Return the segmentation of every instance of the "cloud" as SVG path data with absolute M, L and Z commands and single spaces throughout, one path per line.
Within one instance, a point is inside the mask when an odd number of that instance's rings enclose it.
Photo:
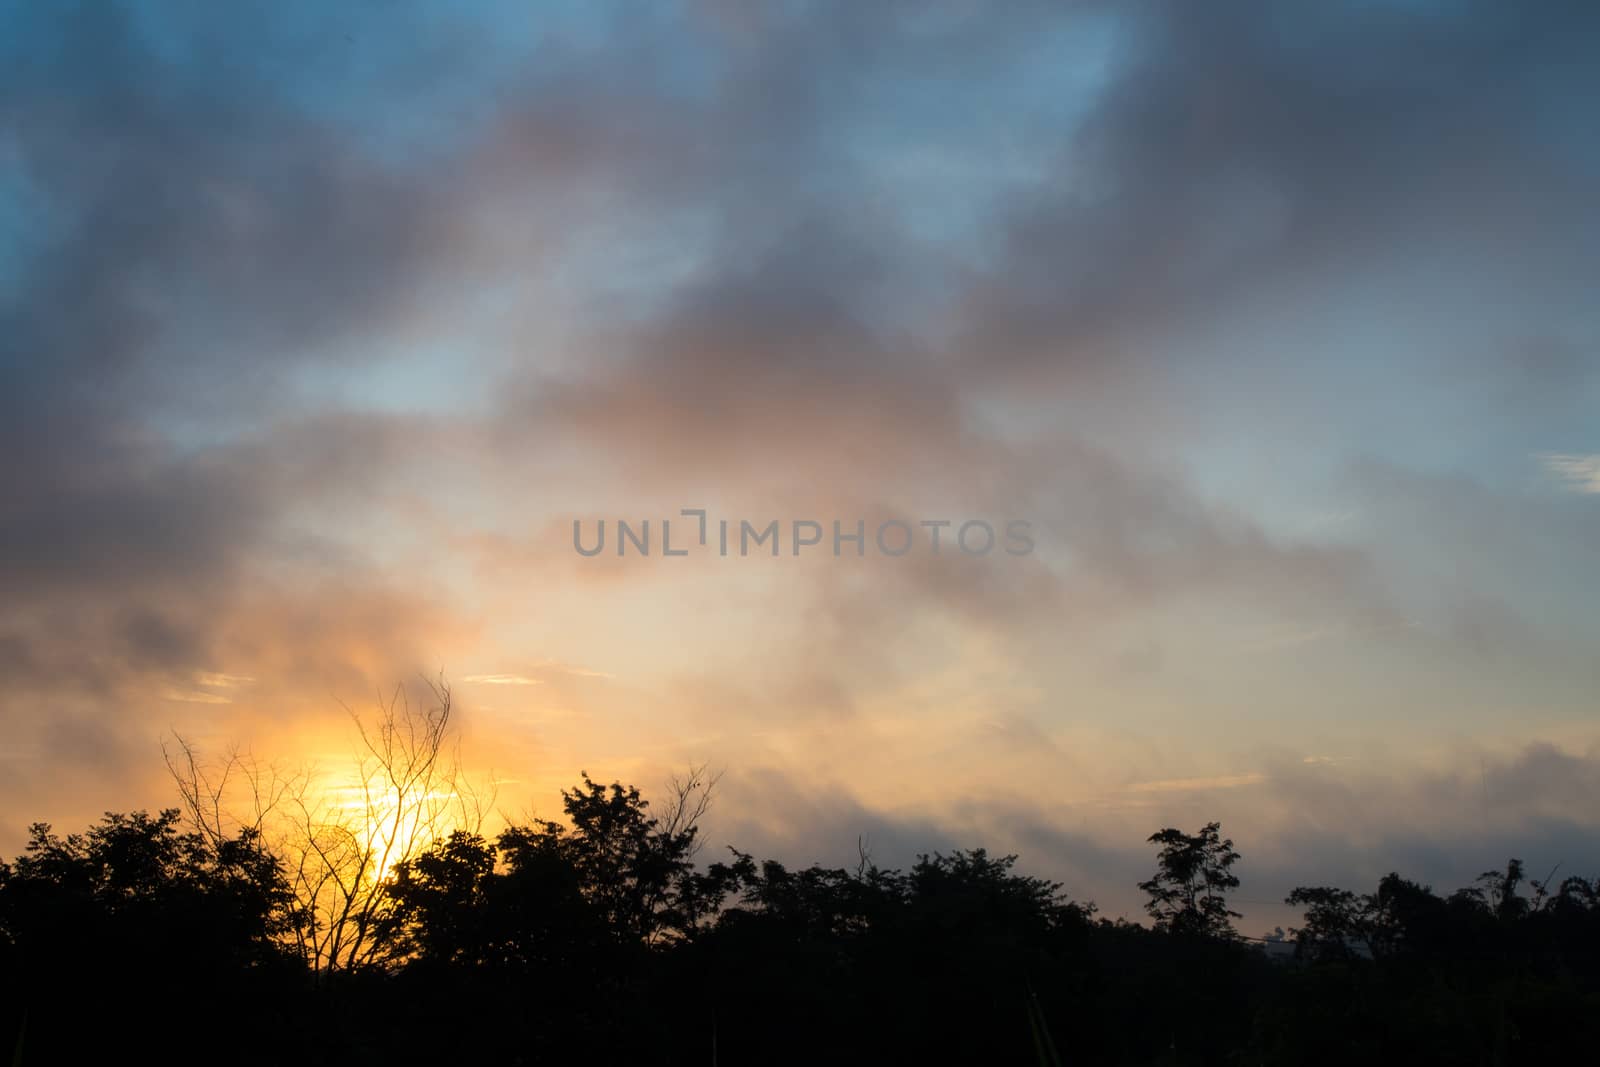
M 858 834 L 875 843 L 873 858 L 886 865 L 909 862 L 916 853 L 985 845 L 993 851 L 1016 851 L 1022 871 L 1062 880 L 1077 899 L 1093 899 L 1106 915 L 1139 917 L 1142 899 L 1134 887 L 1154 869 L 1154 850 L 1143 838 L 1167 825 L 1190 831 L 1216 819 L 1241 853 L 1239 902 L 1246 932 L 1299 918 L 1281 900 L 1296 886 L 1328 883 L 1368 893 L 1391 870 L 1448 892 L 1517 856 L 1542 875 L 1557 864 L 1563 874 L 1595 875 L 1583 866 L 1600 836 L 1583 814 L 1600 784 L 1600 750 L 1575 751 L 1537 743 L 1509 750 L 1459 751 L 1444 765 L 1418 778 L 1400 763 L 1361 771 L 1285 760 L 1269 774 L 1225 776 L 1204 780 L 1153 783 L 1164 804 L 1091 829 L 1074 805 L 1043 806 L 1022 800 L 975 796 L 908 818 L 861 782 L 821 784 L 771 770 L 727 778 L 709 840 L 749 850 L 749 841 L 797 861 L 853 866 Z
M 1111 824 L 1212 802 L 1277 809 L 1309 796 L 1352 819 L 1349 834 L 1307 825 L 1303 839 L 1355 860 L 1381 819 L 1322 765 L 1222 759 L 1240 735 L 1293 734 L 1304 751 L 1347 750 L 1316 716 L 1363 728 L 1442 721 L 1470 731 L 1516 707 L 1542 722 L 1592 709 L 1594 616 L 1569 576 L 1593 569 L 1592 519 L 1579 500 L 1507 490 L 1484 457 L 1523 457 L 1545 440 L 1553 398 L 1578 434 L 1590 407 L 1582 306 L 1600 263 L 1590 204 L 1598 160 L 1575 102 L 1595 96 L 1592 5 L 1555 3 L 1529 18 L 1489 4 L 1333 5 L 1290 21 L 1269 4 L 1006 5 L 826 2 L 778 7 L 704 3 L 653 13 L 599 4 L 507 26 L 485 5 L 391 4 L 377 17 L 277 4 L 272 18 L 178 6 L 16 10 L 0 39 L 0 187 L 17 207 L 0 217 L 0 470 L 1 732 L 21 771 L 3 793 L 51 808 L 117 803 L 174 719 L 225 735 L 322 730 L 316 709 L 446 665 L 504 706 L 462 710 L 504 732 L 482 746 L 552 763 L 608 754 L 635 768 L 702 743 L 749 765 L 752 839 L 806 857 L 854 822 L 890 841 L 946 846 L 966 832 L 1043 843 L 1130 874 L 1143 862 Z M 787 561 L 580 561 L 568 548 L 572 516 L 661 515 L 697 504 L 752 518 L 1030 518 L 1040 548 L 1023 560 Z M 1048 781 L 1063 761 L 1105 795 L 1081 825 L 1059 817 L 1060 796 L 1002 797 L 1013 769 Z M 1409 841 L 1454 824 L 1411 766 L 1379 793 L 1426 812 Z M 1592 455 L 1544 453 L 1545 471 L 1579 494 L 1600 485 Z M 1128 733 L 1075 753 L 1060 727 L 1089 718 Z M 881 773 L 887 785 L 826 793 L 817 766 Z M 1579 841 L 1586 817 L 1555 804 L 1538 832 Z M 938 815 L 904 815 L 928 791 L 960 792 Z M 1216 658 L 1242 632 L 1273 655 Z M 1486 339 L 1493 356 L 1457 354 L 1455 333 Z M 1218 707 L 1279 705 L 1268 725 Z
M 202 686 L 220 688 L 232 688 L 254 684 L 256 679 L 252 677 L 215 672 L 199 672 L 194 679 L 195 683 Z
M 162 691 L 161 695 L 163 699 L 188 703 L 211 704 L 232 704 L 231 699 L 217 694 L 200 691 L 183 691 L 169 688 Z
M 1137 793 L 1202 792 L 1233 789 L 1261 784 L 1266 781 L 1266 775 L 1255 772 L 1194 778 L 1171 779 L 1133 783 L 1126 787 L 1128 792 Z
M 1538 457 L 1547 472 L 1554 476 L 1559 484 L 1570 491 L 1582 494 L 1600 494 L 1600 454 L 1543 453 Z

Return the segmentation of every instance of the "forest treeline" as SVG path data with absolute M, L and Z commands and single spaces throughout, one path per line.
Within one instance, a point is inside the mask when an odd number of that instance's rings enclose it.
M 1022 874 L 1016 857 L 975 850 L 921 856 L 909 869 L 880 868 L 865 851 L 854 868 L 790 867 L 735 850 L 720 858 L 696 855 L 712 781 L 699 772 L 675 783 L 655 809 L 636 788 L 588 778 L 563 793 L 563 820 L 526 819 L 490 836 L 470 827 L 403 839 L 313 818 L 302 793 L 299 819 L 219 821 L 216 782 L 179 763 L 182 804 L 157 813 L 110 814 L 80 834 L 34 825 L 25 851 L 0 866 L 0 1030 L 14 1065 L 183 1058 L 187 1062 L 344 1064 L 461 1062 L 630 1064 L 919 1063 L 1000 1064 L 1546 1064 L 1592 1054 L 1600 1035 L 1600 879 L 1529 880 L 1517 860 L 1448 895 L 1391 873 L 1368 893 L 1333 887 L 1299 887 L 1287 899 L 1305 914 L 1281 954 L 1237 934 L 1229 901 L 1239 855 L 1217 824 L 1153 833 L 1147 925 L 1104 919 L 1053 882 Z M 374 780 L 419 803 L 436 792 L 443 715 L 422 715 L 419 734 L 392 715 L 368 748 L 391 754 Z M 403 827 L 386 801 L 365 814 Z M 297 803 L 284 787 L 257 811 Z

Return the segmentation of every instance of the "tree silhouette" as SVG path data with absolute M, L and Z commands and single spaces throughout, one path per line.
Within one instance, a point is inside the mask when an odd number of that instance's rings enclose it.
M 461 771 L 452 724 L 452 694 L 443 678 L 429 683 L 430 703 L 414 704 L 401 686 L 368 717 L 348 710 L 357 738 L 357 751 L 347 774 L 326 779 L 309 769 L 286 773 L 275 767 L 263 768 L 235 752 L 209 771 L 182 737 L 166 762 L 178 788 L 187 821 L 194 831 L 214 841 L 236 826 L 255 833 L 281 857 L 294 902 L 286 928 L 296 950 L 316 973 L 395 965 L 404 955 L 392 892 L 395 871 L 455 830 L 477 834 L 493 795 Z M 230 785 L 247 793 L 244 804 L 233 806 Z
M 1150 896 L 1145 908 L 1158 928 L 1182 934 L 1229 938 L 1236 935 L 1231 920 L 1241 915 L 1227 907 L 1226 894 L 1240 885 L 1239 879 L 1231 873 L 1231 867 L 1240 857 L 1231 840 L 1220 837 L 1220 823 L 1210 822 L 1193 836 L 1168 827 L 1148 837 L 1148 843 L 1160 844 L 1157 873 L 1138 887 Z
M 1169 827 L 1155 834 L 1157 873 L 1143 883 L 1153 925 L 1096 918 L 1093 905 L 1069 899 L 1058 883 L 1019 872 L 1017 857 L 974 849 L 921 855 L 905 870 L 878 866 L 863 849 L 855 868 L 795 867 L 734 849 L 726 861 L 696 862 L 714 781 L 701 767 L 674 781 L 655 808 L 636 787 L 582 776 L 563 796 L 561 820 L 528 819 L 491 836 L 419 817 L 420 832 L 391 863 L 368 851 L 361 919 L 346 931 L 363 956 L 306 952 L 303 838 L 270 836 L 294 790 L 268 791 L 239 818 L 220 803 L 227 781 L 177 749 L 182 809 L 109 815 L 83 833 L 60 836 L 38 824 L 21 856 L 0 865 L 0 1042 L 20 1062 L 96 1062 L 162 1043 L 245 1064 L 298 1060 L 346 1065 L 435 1062 L 762 1063 L 1498 1064 L 1575 1061 L 1600 1044 L 1600 882 L 1574 876 L 1530 880 L 1518 859 L 1449 895 L 1392 872 L 1367 894 L 1332 886 L 1297 887 L 1286 899 L 1304 912 L 1292 955 L 1270 954 L 1233 932 L 1228 900 L 1239 855 L 1214 821 L 1192 835 Z M 408 789 L 426 780 L 443 734 L 439 712 L 372 737 L 373 765 Z M 251 783 L 242 758 L 232 781 Z
M 712 904 L 701 897 L 705 890 L 693 877 L 692 857 L 697 847 L 698 819 L 706 807 L 694 797 L 708 798 L 711 786 L 699 771 L 691 774 L 688 785 L 680 787 L 664 823 L 649 814 L 649 805 L 635 786 L 599 785 L 584 772 L 581 786 L 563 792 L 563 808 L 571 827 L 552 821 L 537 821 L 531 826 L 509 830 L 511 849 L 550 849 L 572 867 L 584 898 L 597 910 L 604 925 L 620 939 L 647 944 L 689 934 Z
M 57 836 L 47 824 L 33 824 L 25 852 L 10 865 L 0 865 L 0 1020 L 9 1015 L 13 1033 L 27 1017 L 26 1062 L 71 1062 L 112 1055 L 128 1037 L 162 1016 L 176 992 L 187 992 L 187 1034 L 197 1043 L 219 1047 L 231 1040 L 232 1023 L 224 1004 L 249 1004 L 262 1020 L 271 1018 L 271 1000 L 295 976 L 282 939 L 291 895 L 280 864 L 250 831 L 214 844 L 198 833 L 182 830 L 178 809 L 157 813 L 110 814 L 86 832 Z
M 484 963 L 489 949 L 487 916 L 495 873 L 496 851 L 480 834 L 459 830 L 434 843 L 418 855 L 398 862 L 388 891 L 393 905 L 388 914 L 388 927 L 379 935 L 392 941 L 406 958 L 448 963 Z
M 1305 909 L 1305 925 L 1291 929 L 1297 955 L 1306 960 L 1348 959 L 1358 954 L 1372 955 L 1373 949 L 1373 904 L 1371 898 L 1360 896 L 1348 890 L 1331 887 L 1297 887 L 1286 897 L 1286 903 Z

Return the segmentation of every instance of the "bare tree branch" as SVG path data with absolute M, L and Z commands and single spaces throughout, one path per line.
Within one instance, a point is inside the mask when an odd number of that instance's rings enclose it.
M 234 749 L 215 766 L 205 765 L 190 742 L 178 736 L 170 748 L 164 745 L 167 767 L 177 785 L 186 819 L 212 842 L 224 839 L 240 828 L 250 828 L 285 861 L 294 897 L 288 940 L 316 973 L 388 965 L 404 950 L 388 932 L 394 906 L 391 894 L 393 871 L 454 830 L 479 833 L 494 797 L 493 782 L 481 787 L 461 771 L 459 745 L 452 728 L 453 695 L 442 676 L 428 682 L 430 699 L 424 707 L 414 707 L 402 685 L 368 717 L 347 708 L 358 744 L 351 772 L 344 780 L 325 781 L 311 768 L 286 774 L 275 768 L 263 768 Z M 238 786 L 246 793 L 242 808 L 230 805 Z

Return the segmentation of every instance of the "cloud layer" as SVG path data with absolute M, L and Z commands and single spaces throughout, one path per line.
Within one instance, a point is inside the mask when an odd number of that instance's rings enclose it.
M 734 769 L 744 832 L 805 859 L 868 827 L 912 850 L 991 835 L 1093 883 L 1096 862 L 1115 870 L 1156 823 L 1238 813 L 1279 882 L 1340 855 L 1362 873 L 1435 847 L 1589 849 L 1599 618 L 1581 580 L 1596 567 L 1597 325 L 1588 290 L 1600 271 L 1599 146 L 1581 103 L 1598 91 L 1590 5 L 1332 4 L 1292 14 L 1271 3 L 979 6 L 951 3 L 548 5 L 398 3 L 360 15 L 297 3 L 219 13 L 162 3 L 9 12 L 0 83 L 0 585 L 5 851 L 34 816 L 63 820 L 161 796 L 155 740 L 167 729 L 316 753 L 340 743 L 338 706 L 442 667 L 459 680 L 468 740 L 543 804 L 579 769 L 655 781 L 676 761 L 712 758 Z M 570 549 L 572 520 L 660 519 L 689 506 L 748 521 L 1028 518 L 1038 547 L 1027 557 L 582 559 Z M 1571 780 L 1557 795 L 1508 788 L 1489 823 L 1459 823 L 1463 751 Z M 1386 752 L 1380 777 L 1321 757 L 1376 746 Z M 1380 801 L 1417 819 L 1385 835 Z M 1306 826 L 1306 804 L 1349 817 Z

